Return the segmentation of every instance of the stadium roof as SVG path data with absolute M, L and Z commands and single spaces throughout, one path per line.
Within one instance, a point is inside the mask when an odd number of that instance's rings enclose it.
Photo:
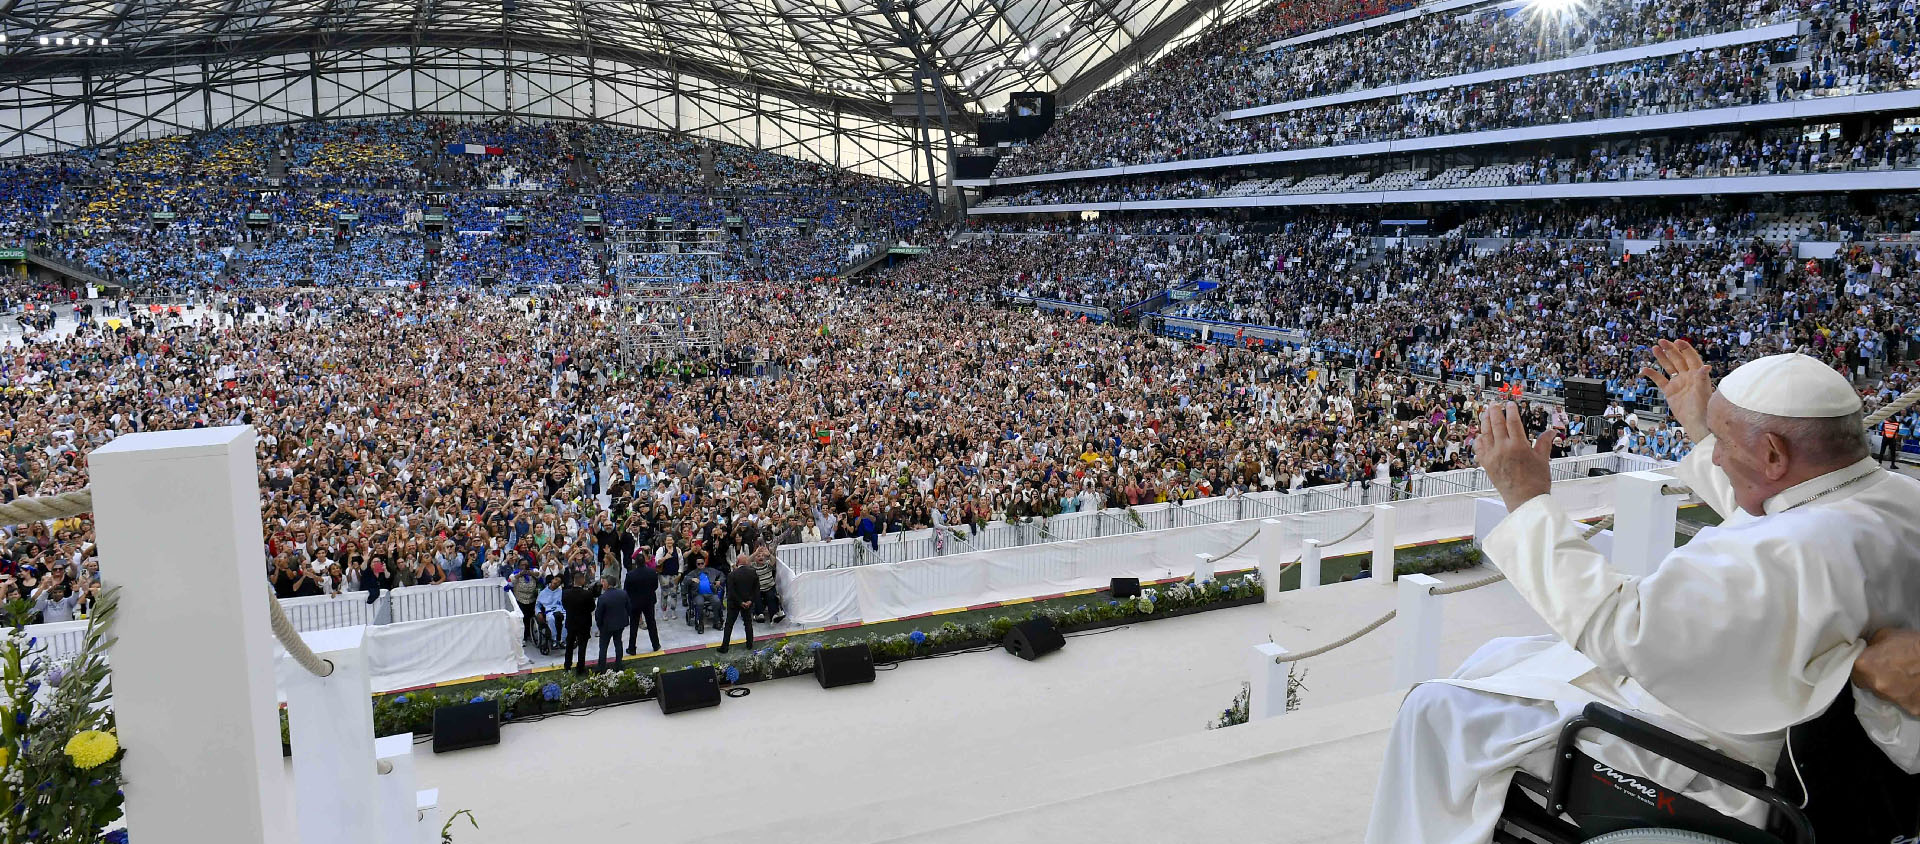
M 388 48 L 498 49 L 536 54 L 589 56 L 772 93 L 784 100 L 885 119 L 892 94 L 913 90 L 915 70 L 922 59 L 935 68 L 963 108 L 976 112 L 1000 108 L 1009 93 L 1029 89 L 1058 92 L 1065 106 L 1221 16 L 1234 16 L 1258 4 L 1254 0 L 638 0 L 102 0 L 0 0 L 0 78 L 74 78 L 139 66 L 213 64 L 266 55 Z M 955 123 L 969 126 L 972 118 L 955 114 Z

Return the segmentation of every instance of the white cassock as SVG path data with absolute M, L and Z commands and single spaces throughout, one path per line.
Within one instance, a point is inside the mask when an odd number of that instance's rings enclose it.
M 1636 578 L 1612 570 L 1550 496 L 1539 496 L 1512 512 L 1483 542 L 1485 553 L 1558 636 L 1494 640 L 1470 658 L 1452 678 L 1418 685 L 1404 702 L 1393 729 L 1366 839 L 1371 844 L 1483 844 L 1490 840 L 1516 767 L 1547 778 L 1559 728 L 1592 701 L 1604 702 L 1772 773 L 1789 727 L 1820 715 L 1839 694 L 1869 634 L 1884 627 L 1920 627 L 1920 481 L 1883 471 L 1869 458 L 1788 489 L 1767 500 L 1759 518 L 1738 509 L 1727 476 L 1711 462 L 1716 439 L 1709 437 L 1681 463 L 1676 474 L 1725 519 L 1670 554 L 1650 577 Z M 1680 791 L 1707 805 L 1758 822 L 1765 806 L 1657 757 L 1590 731 L 1581 748 L 1598 760 Z M 1903 770 L 1920 773 L 1920 722 L 1869 692 L 1855 691 L 1857 713 L 1869 734 Z

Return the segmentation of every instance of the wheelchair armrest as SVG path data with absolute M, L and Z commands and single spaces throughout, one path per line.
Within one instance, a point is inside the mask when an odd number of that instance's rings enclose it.
M 1588 703 L 1583 713 L 1586 726 L 1601 730 L 1723 783 L 1745 790 L 1766 788 L 1767 779 L 1762 771 L 1659 727 L 1633 717 L 1599 702 Z M 1562 739 L 1563 743 L 1571 741 L 1570 731 Z

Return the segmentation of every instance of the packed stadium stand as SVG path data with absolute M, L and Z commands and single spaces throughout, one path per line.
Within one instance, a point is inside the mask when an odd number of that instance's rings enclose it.
M 0 600 L 20 634 L 0 639 L 0 840 L 461 843 L 644 833 L 667 840 L 1112 842 L 1179 835 L 1381 843 L 1377 800 L 1412 747 L 1409 687 L 1482 664 L 1489 638 L 1559 636 L 1568 650 L 1600 634 L 1567 627 L 1529 591 L 1496 535 L 1548 496 L 1558 532 L 1533 543 L 1652 573 L 1853 484 L 1905 483 L 1920 462 L 1920 16 L 1913 0 L 1063 0 L 709 4 L 513 1 L 485 7 L 29 3 L 0 10 Z M 1820 436 L 1859 475 L 1820 493 L 1765 473 L 1818 450 L 1717 433 L 1762 418 L 1840 420 Z M 1833 621 L 1816 659 L 1829 698 L 1857 656 L 1855 696 L 1890 690 L 1862 654 L 1920 620 L 1881 610 Z M 1796 725 L 1681 731 L 1689 759 L 1783 788 L 1778 748 Z M 1744 367 L 1799 366 L 1767 407 L 1816 401 L 1840 409 L 1801 417 L 1703 397 Z M 1732 630 L 1778 608 L 1717 581 L 1697 604 Z M 1565 830 L 1508 820 L 1459 840 L 1559 844 Z M 1784 844 L 1797 808 L 1776 800 L 1771 828 L 1699 827 L 1736 841 Z M 1721 710 L 1669 710 L 1609 663 L 1663 724 L 1704 726 Z M 1821 594 L 1880 601 L 1913 581 L 1857 589 L 1863 574 Z M 618 707 L 642 699 L 685 721 L 675 732 Z M 841 658 L 877 682 L 829 690 Z M 687 772 L 726 771 L 717 801 Z

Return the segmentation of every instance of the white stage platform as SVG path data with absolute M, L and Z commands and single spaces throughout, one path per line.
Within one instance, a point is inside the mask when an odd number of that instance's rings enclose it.
M 1393 625 L 1341 650 L 1309 662 L 1303 710 L 1279 719 L 1209 733 L 1205 729 L 1247 678 L 1251 645 L 1269 638 L 1299 650 L 1343 635 L 1393 606 L 1394 588 L 1366 581 L 1283 595 L 1278 603 L 1224 610 L 1073 638 L 1065 650 L 1030 664 L 998 651 L 905 663 L 870 685 L 823 690 L 805 677 L 757 684 L 748 698 L 724 700 L 719 708 L 666 717 L 651 702 L 503 728 L 501 745 L 418 759 L 420 783 L 440 789 L 442 810 L 475 809 L 482 829 L 465 831 L 459 841 L 506 842 L 614 834 L 663 841 L 877 842 L 882 841 L 1130 841 L 1156 834 L 1256 833 L 1264 841 L 1350 841 L 1359 838 L 1397 695 L 1389 688 Z M 1544 633 L 1545 627 L 1504 583 L 1448 598 L 1441 659 L 1450 668 L 1491 636 Z M 1485 574 L 1476 570 L 1442 578 L 1455 583 Z

